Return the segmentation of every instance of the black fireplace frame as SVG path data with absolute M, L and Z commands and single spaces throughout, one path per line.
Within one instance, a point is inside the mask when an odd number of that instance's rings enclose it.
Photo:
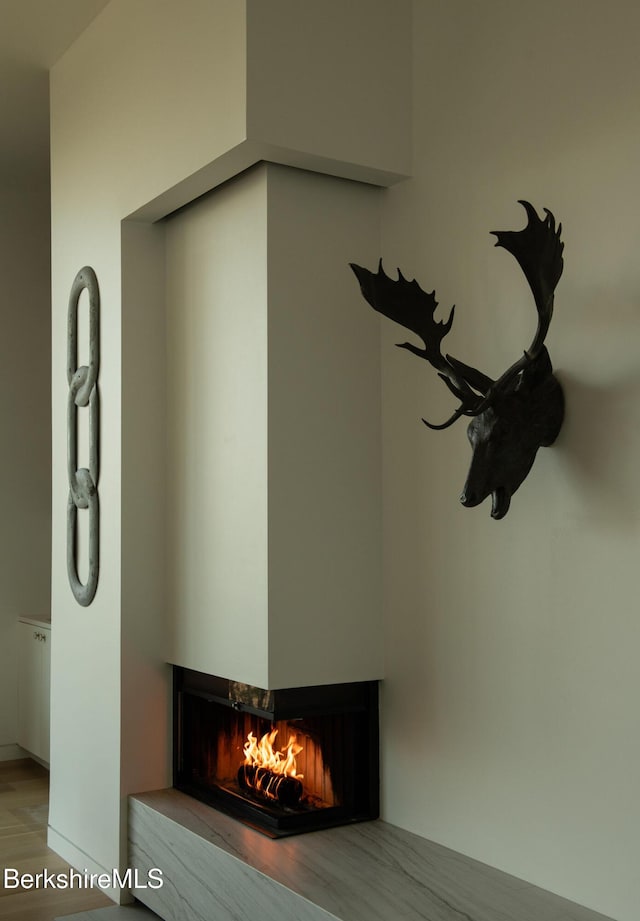
M 379 742 L 378 681 L 373 681 L 267 690 L 177 666 L 173 668 L 173 787 L 226 813 L 271 837 L 280 837 L 344 824 L 375 819 L 379 816 Z M 232 795 L 225 789 L 190 774 L 188 748 L 183 737 L 184 726 L 188 719 L 185 715 L 185 707 L 202 705 L 202 700 L 216 707 L 227 708 L 239 714 L 245 713 L 271 722 L 337 717 L 348 720 L 356 737 L 359 760 L 350 766 L 354 775 L 350 781 L 350 793 L 339 806 L 300 814 L 284 809 L 278 816 L 267 806 Z M 189 700 L 193 697 L 200 699 L 198 703 Z

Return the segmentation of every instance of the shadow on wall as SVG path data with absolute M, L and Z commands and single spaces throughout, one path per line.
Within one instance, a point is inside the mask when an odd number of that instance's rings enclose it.
M 636 525 L 640 517 L 640 479 L 638 475 L 638 459 L 640 452 L 640 362 L 638 367 L 624 378 L 610 385 L 588 382 L 563 373 L 559 374 L 565 393 L 567 409 L 564 425 L 554 449 L 559 452 L 562 464 L 566 465 L 568 481 L 583 505 L 590 510 L 590 517 L 629 526 Z

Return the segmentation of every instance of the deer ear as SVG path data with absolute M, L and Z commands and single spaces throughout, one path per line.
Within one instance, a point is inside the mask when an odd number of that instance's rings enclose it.
M 540 352 L 536 357 L 526 364 L 521 373 L 517 389 L 524 389 L 531 390 L 541 384 L 553 375 L 553 366 L 547 349 L 544 345 Z
M 544 348 L 538 357 L 524 368 L 516 389 L 522 396 L 527 405 L 530 430 L 541 446 L 548 447 L 554 443 L 560 431 L 564 418 L 564 396 L 561 384 L 554 375 L 551 361 L 547 350 Z

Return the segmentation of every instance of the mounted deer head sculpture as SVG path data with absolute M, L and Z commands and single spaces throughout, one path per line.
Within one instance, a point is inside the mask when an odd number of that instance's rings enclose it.
M 511 497 L 529 473 L 539 447 L 552 445 L 561 429 L 564 413 L 564 398 L 544 343 L 553 314 L 554 292 L 563 271 L 561 225 L 556 226 L 553 214 L 545 208 L 546 218 L 540 219 L 530 202 L 521 201 L 529 220 L 524 230 L 491 232 L 497 237 L 496 246 L 502 246 L 516 258 L 532 290 L 538 314 L 537 330 L 530 346 L 519 359 L 496 380 L 441 351 L 441 343 L 453 324 L 454 307 L 446 322 L 434 320 L 435 292 L 426 294 L 415 280 L 408 282 L 398 269 L 398 280 L 394 281 L 384 273 L 381 259 L 377 274 L 351 263 L 365 299 L 377 311 L 417 334 L 424 343 L 423 349 L 406 341 L 399 346 L 428 361 L 461 404 L 446 422 L 435 426 L 423 419 L 428 428 L 445 429 L 463 416 L 472 417 L 467 430 L 473 453 L 467 480 L 460 499 L 464 506 L 473 507 L 492 495 L 492 518 L 503 518 L 509 509 Z

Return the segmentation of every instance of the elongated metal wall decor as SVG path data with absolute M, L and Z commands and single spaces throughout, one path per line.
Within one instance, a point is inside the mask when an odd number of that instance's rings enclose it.
M 89 606 L 93 600 L 97 589 L 99 569 L 99 503 L 98 490 L 99 468 L 99 405 L 98 382 L 100 351 L 99 345 L 100 301 L 98 284 L 94 269 L 85 266 L 77 273 L 71 288 L 68 309 L 68 348 L 67 377 L 69 388 L 67 411 L 67 457 L 69 490 L 67 512 L 67 566 L 69 582 L 75 598 L 80 605 Z M 89 365 L 77 366 L 77 350 L 78 306 L 81 293 L 87 288 L 89 298 Z M 77 555 L 77 518 L 79 509 L 89 509 L 89 569 L 87 581 L 84 585 L 78 576 Z M 78 468 L 78 410 L 89 406 L 89 468 Z

